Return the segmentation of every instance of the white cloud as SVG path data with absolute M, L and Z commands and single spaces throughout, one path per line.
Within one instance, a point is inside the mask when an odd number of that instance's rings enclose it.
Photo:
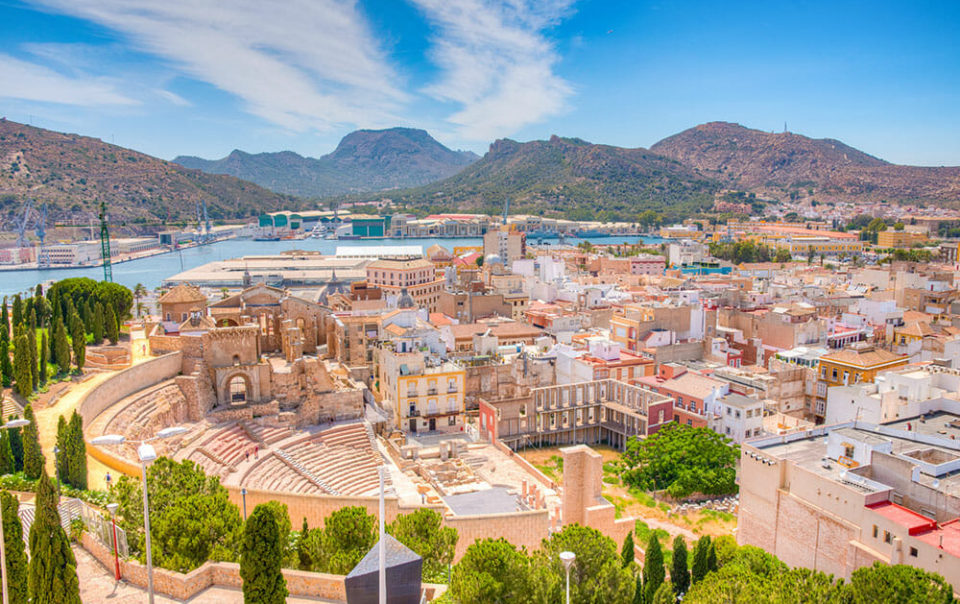
M 42 65 L 22 60 L 0 53 L 0 97 L 34 101 L 83 106 L 112 105 L 133 105 L 138 103 L 119 92 L 114 83 L 105 79 L 80 75 L 64 75 Z
M 437 29 L 431 56 L 443 71 L 442 79 L 426 89 L 427 93 L 439 99 L 460 104 L 462 108 L 448 118 L 465 140 L 485 140 L 508 135 L 522 127 L 562 112 L 572 91 L 571 86 L 552 71 L 559 57 L 552 43 L 543 34 L 569 12 L 573 0 L 414 0 Z
M 170 103 L 177 106 L 191 106 L 192 104 L 181 96 L 166 89 L 155 89 L 154 91 L 156 94 Z
M 395 111 L 408 97 L 394 85 L 398 77 L 389 65 L 353 0 L 286 0 L 280 3 L 257 0 L 144 0 L 133 2 L 126 0 L 38 0 L 50 8 L 105 25 L 126 35 L 139 49 L 164 58 L 182 72 L 241 98 L 249 112 L 290 130 L 326 129 L 341 124 L 385 125 L 396 121 Z

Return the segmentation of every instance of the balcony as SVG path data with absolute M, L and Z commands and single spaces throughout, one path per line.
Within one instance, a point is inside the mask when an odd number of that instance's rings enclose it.
M 427 395 L 430 396 L 435 396 L 438 394 L 438 390 L 435 388 L 429 388 L 427 391 Z

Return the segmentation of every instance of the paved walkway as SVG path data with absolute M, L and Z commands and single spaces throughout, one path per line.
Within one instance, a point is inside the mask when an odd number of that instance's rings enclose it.
M 82 547 L 74 546 L 73 550 L 77 559 L 82 601 L 92 603 L 129 604 L 141 604 L 147 602 L 148 598 L 145 590 L 124 581 L 116 582 L 112 570 L 105 567 Z M 241 604 L 243 600 L 242 590 L 224 587 L 210 587 L 186 601 L 192 604 Z M 287 604 L 313 604 L 332 601 L 313 598 L 299 597 L 287 597 Z M 154 602 L 165 604 L 171 604 L 181 601 L 157 594 Z

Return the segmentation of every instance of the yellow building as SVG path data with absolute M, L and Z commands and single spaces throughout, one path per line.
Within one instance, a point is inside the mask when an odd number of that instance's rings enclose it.
M 435 431 L 460 431 L 464 406 L 465 370 L 447 361 L 438 367 L 425 368 L 416 374 L 404 375 L 401 371 L 396 380 L 397 415 L 401 427 L 412 432 Z
M 786 236 L 782 237 L 772 236 L 766 236 L 765 241 L 777 249 L 785 248 L 790 251 L 791 255 L 800 255 L 805 256 L 812 252 L 823 255 L 858 254 L 863 251 L 863 242 L 855 239 L 840 239 L 822 236 Z
M 819 381 L 818 379 L 814 415 L 821 418 L 825 417 L 825 406 L 828 388 L 866 382 L 872 383 L 879 372 L 906 365 L 909 361 L 909 357 L 879 348 L 868 342 L 856 342 L 843 349 L 821 356 L 819 360 Z
M 888 230 L 878 232 L 877 247 L 884 248 L 907 248 L 911 247 L 915 244 L 919 244 L 927 241 L 927 237 L 922 233 L 918 233 L 903 231 Z
M 931 335 L 935 332 L 926 321 L 911 321 L 893 330 L 893 343 L 900 346 L 907 346 L 913 343 L 923 340 L 924 336 Z

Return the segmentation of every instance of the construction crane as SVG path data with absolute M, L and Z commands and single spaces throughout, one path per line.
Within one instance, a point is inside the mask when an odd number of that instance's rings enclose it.
M 47 209 L 46 203 L 43 203 L 39 213 L 39 218 L 36 226 L 35 233 L 39 241 L 39 249 L 37 254 L 38 266 L 46 266 L 50 258 L 43 255 L 43 250 L 45 242 L 46 229 Z
M 99 218 L 100 220 L 100 236 L 101 244 L 102 264 L 104 272 L 104 280 L 108 282 L 112 282 L 112 272 L 111 259 L 110 244 L 105 202 L 101 202 Z
M 203 241 L 206 242 L 211 238 L 212 234 L 211 224 L 209 218 L 207 210 L 207 206 L 204 198 L 202 201 L 202 208 L 204 223 L 204 234 Z
M 24 203 L 23 212 L 20 220 L 17 226 L 17 233 L 18 235 L 16 245 L 19 248 L 27 247 L 26 229 L 28 224 L 33 204 L 33 199 L 28 198 Z

